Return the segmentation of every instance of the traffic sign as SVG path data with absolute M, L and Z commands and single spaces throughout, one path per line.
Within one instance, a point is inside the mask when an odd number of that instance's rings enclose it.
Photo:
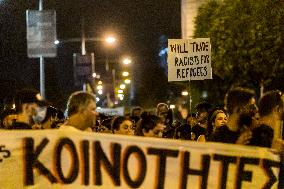
M 56 36 L 56 12 L 53 10 L 45 10 L 41 11 L 35 10 L 27 10 L 26 13 L 27 35 L 27 36 L 28 58 L 45 57 L 56 57 L 56 47 L 55 43 L 54 43 L 57 37 Z

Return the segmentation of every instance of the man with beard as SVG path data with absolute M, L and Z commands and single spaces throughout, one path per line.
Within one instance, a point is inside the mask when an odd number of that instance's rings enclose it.
M 96 122 L 97 113 L 96 110 L 96 99 L 94 95 L 90 93 L 81 91 L 77 91 L 73 93 L 72 93 L 69 98 L 67 104 L 67 113 L 68 117 L 64 124 L 59 128 L 61 129 L 78 130 L 87 131 L 91 131 Z
M 244 144 L 248 143 L 251 137 L 251 133 L 246 124 L 250 124 L 251 120 L 248 118 L 251 114 L 251 108 L 255 106 L 255 101 L 254 97 L 255 95 L 254 91 L 246 88 L 239 87 L 229 90 L 225 97 L 225 107 L 227 111 L 228 115 L 228 119 L 227 124 L 215 130 L 209 138 L 209 141 L 228 143 Z
M 281 138 L 281 121 L 283 121 L 284 111 L 284 100 L 283 96 L 281 92 L 277 90 L 273 90 L 273 91 L 266 92 L 260 100 L 259 103 L 259 114 L 260 116 L 259 121 L 259 125 L 252 130 L 252 137 L 249 144 L 250 145 L 265 147 L 272 147 L 273 141 L 274 141 Z

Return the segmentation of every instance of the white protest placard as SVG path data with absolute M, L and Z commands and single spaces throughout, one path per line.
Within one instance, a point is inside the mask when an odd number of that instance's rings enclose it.
M 165 189 L 254 189 L 268 188 L 277 189 L 279 181 L 279 166 L 280 158 L 278 154 L 272 152 L 267 148 L 263 148 L 215 143 L 206 143 L 154 138 L 85 132 L 66 127 L 58 130 L 8 131 L 1 131 L 0 135 L 0 188 L 7 189 L 47 189 L 51 188 L 70 189 L 102 188 L 107 189 L 117 188 Z
M 211 55 L 211 51 L 210 38 L 198 38 L 194 39 L 169 39 L 168 42 L 168 81 L 180 81 L 197 80 L 212 79 Z

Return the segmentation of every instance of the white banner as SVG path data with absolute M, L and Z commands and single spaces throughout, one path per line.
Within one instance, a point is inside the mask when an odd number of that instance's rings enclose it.
M 168 81 L 180 81 L 197 80 L 212 79 L 211 56 L 211 51 L 210 38 L 199 38 L 195 39 L 169 39 L 168 42 Z
M 271 188 L 276 189 L 279 181 L 279 156 L 264 148 L 242 146 L 217 143 L 203 143 L 165 139 L 152 138 L 83 132 L 72 129 L 60 129 L 58 130 L 23 131 L 1 131 L 0 144 L 0 168 L 0 189 L 8 189 L 35 188 L 39 189 L 58 188 L 62 189 L 69 188 L 103 188 L 107 189 L 116 188 L 171 189 L 252 189 Z
M 126 107 L 118 107 L 116 108 L 98 108 L 95 110 L 99 113 L 100 113 L 110 116 L 124 116 L 125 108 Z

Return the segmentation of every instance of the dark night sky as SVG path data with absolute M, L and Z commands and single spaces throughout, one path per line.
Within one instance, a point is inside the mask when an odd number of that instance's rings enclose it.
M 180 38 L 181 34 L 180 11 L 180 0 L 43 0 L 44 4 L 43 9 L 55 9 L 57 16 L 57 33 L 58 39 L 67 39 L 80 37 L 81 27 L 81 21 L 84 16 L 86 35 L 90 37 L 101 37 L 106 31 L 110 31 L 117 35 L 119 41 L 117 46 L 112 49 L 108 49 L 101 44 L 87 43 L 87 51 L 96 53 L 96 59 L 100 60 L 108 56 L 111 58 L 117 58 L 123 55 L 130 55 L 134 61 L 133 71 L 135 75 L 135 85 L 136 93 L 134 103 L 144 106 L 148 106 L 156 103 L 166 98 L 165 91 L 167 87 L 167 80 L 159 66 L 159 59 L 158 55 L 159 45 L 159 37 L 164 34 L 170 38 Z M 11 1 L 7 1 L 0 3 L 0 44 L 1 48 L 0 59 L 0 97 L 3 101 L 4 97 L 10 96 L 18 89 L 25 87 L 31 87 L 39 89 L 39 59 L 27 59 L 26 46 L 26 28 L 25 11 L 28 9 L 38 9 L 38 1 L 15 0 Z M 59 106 L 65 104 L 66 98 L 73 90 L 80 89 L 73 86 L 73 78 L 72 55 L 75 52 L 80 52 L 80 43 L 70 43 L 60 45 L 57 52 L 58 57 L 45 59 L 46 79 L 46 93 L 47 99 Z

